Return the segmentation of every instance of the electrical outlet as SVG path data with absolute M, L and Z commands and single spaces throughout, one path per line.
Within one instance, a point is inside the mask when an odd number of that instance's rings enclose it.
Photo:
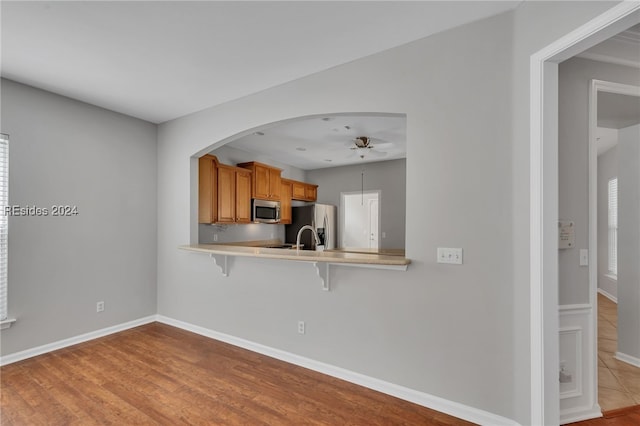
M 305 334 L 305 322 L 303 321 L 298 321 L 298 333 L 301 334 Z
M 96 305 L 96 312 L 98 312 L 99 313 L 104 311 L 105 307 L 104 301 L 98 301 Z
M 216 242 L 218 241 L 218 234 L 213 234 L 213 241 Z

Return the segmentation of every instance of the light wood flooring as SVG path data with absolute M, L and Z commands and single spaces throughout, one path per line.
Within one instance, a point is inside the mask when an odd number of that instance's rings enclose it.
M 616 359 L 614 354 L 617 350 L 617 304 L 598 293 L 598 401 L 603 411 L 608 411 L 623 408 L 640 404 L 640 368 L 631 365 Z
M 123 425 L 382 425 L 472 425 L 465 421 L 353 384 L 160 323 L 153 323 L 5 366 L 0 368 L 0 425 L 87 425 L 110 424 Z

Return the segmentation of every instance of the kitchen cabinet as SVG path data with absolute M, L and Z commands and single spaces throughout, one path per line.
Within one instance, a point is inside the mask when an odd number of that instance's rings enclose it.
M 252 180 L 251 171 L 241 168 L 220 164 L 217 165 L 217 222 L 222 223 L 251 223 L 251 182 Z
M 249 169 L 252 173 L 251 192 L 253 198 L 280 201 L 281 181 L 281 169 L 276 168 L 259 162 L 248 162 L 239 164 L 238 167 Z
M 315 185 L 303 182 L 297 181 L 292 181 L 292 199 L 296 200 L 305 201 L 317 201 L 317 189 L 318 185 Z
M 286 179 L 281 179 L 281 183 L 280 200 L 281 204 L 280 209 L 280 224 L 292 224 L 292 199 L 293 181 Z
M 198 213 L 198 222 L 209 224 L 217 222 L 217 209 L 218 205 L 217 194 L 217 157 L 208 154 L 199 158 L 199 179 L 198 192 L 199 196 Z
M 317 185 L 310 184 L 306 184 L 305 187 L 305 197 L 306 201 L 316 201 L 317 199 Z
M 306 185 L 304 182 L 294 181 L 293 180 L 292 187 L 292 198 L 296 200 L 305 200 L 306 198 L 306 193 L 305 189 Z

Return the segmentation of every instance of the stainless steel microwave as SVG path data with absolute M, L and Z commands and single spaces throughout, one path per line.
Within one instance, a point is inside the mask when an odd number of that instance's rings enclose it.
M 280 220 L 280 201 L 272 201 L 257 199 L 252 199 L 252 221 L 258 223 L 278 223 Z

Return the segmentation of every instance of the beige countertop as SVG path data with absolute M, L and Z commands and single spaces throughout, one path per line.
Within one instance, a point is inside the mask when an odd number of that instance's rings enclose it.
M 356 253 L 367 254 L 373 254 L 395 256 L 400 256 L 405 257 L 405 249 L 383 249 L 355 248 L 338 248 L 336 249 L 330 249 L 325 251 L 334 252 Z
M 189 251 L 220 255 L 266 258 L 297 261 L 320 262 L 340 264 L 406 266 L 411 263 L 410 259 L 406 259 L 404 256 L 396 254 L 393 255 L 335 250 L 319 251 L 270 248 L 266 248 L 257 246 L 256 242 L 251 242 L 251 246 L 244 243 L 202 244 L 198 244 L 181 246 L 180 249 Z

